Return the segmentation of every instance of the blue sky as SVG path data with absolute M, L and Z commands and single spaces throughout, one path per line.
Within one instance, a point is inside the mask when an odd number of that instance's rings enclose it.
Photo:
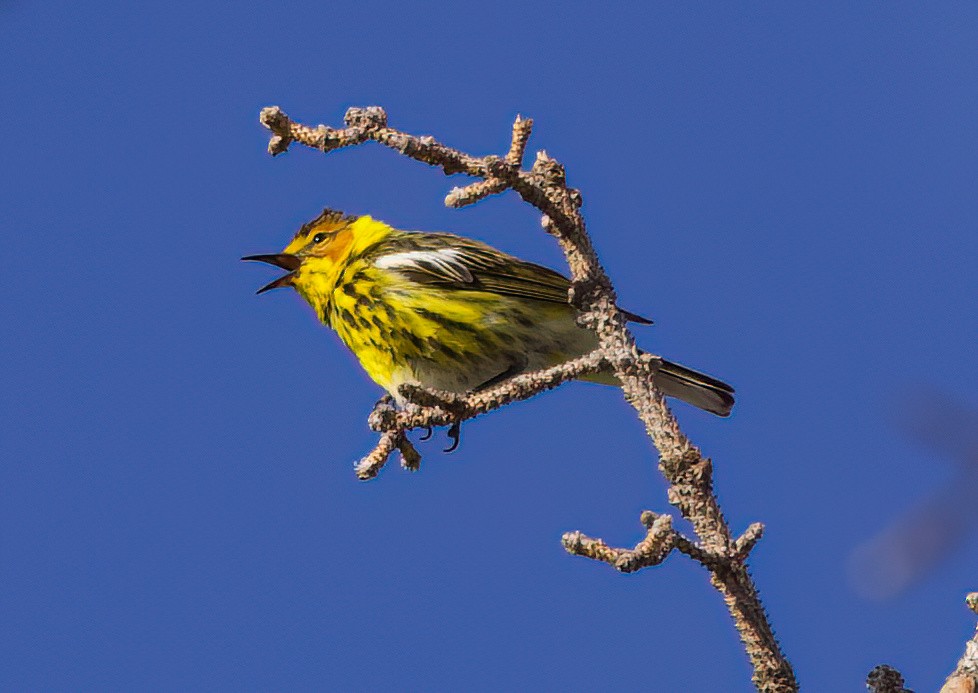
M 6 121 L 0 178 L 4 214 L 0 418 L 0 688 L 134 690 L 317 689 L 749 690 L 749 670 L 726 611 L 703 571 L 680 556 L 632 577 L 563 553 L 559 535 L 575 528 L 623 546 L 640 538 L 639 512 L 669 509 L 650 445 L 617 390 L 574 384 L 466 425 L 460 451 L 444 457 L 444 433 L 421 447 L 425 466 L 414 476 L 392 466 L 368 484 L 355 481 L 351 464 L 375 442 L 364 421 L 379 391 L 295 294 L 252 295 L 271 273 L 237 261 L 244 254 L 275 251 L 325 205 L 381 218 L 401 227 L 464 233 L 558 268 L 562 258 L 531 209 L 507 195 L 458 212 L 441 205 L 454 180 L 374 145 L 324 156 L 299 148 L 272 160 L 256 114 L 273 103 L 301 121 L 338 124 L 348 106 L 381 104 L 394 125 L 479 154 L 504 151 L 517 112 L 537 121 L 531 145 L 560 159 L 583 196 L 590 231 L 626 307 L 657 320 L 636 333 L 642 346 L 732 382 L 740 400 L 728 421 L 676 405 L 683 425 L 714 462 L 720 500 L 734 529 L 767 523 L 751 565 L 777 631 L 802 682 L 811 690 L 858 690 L 872 666 L 889 661 L 919 690 L 933 689 L 952 668 L 975 624 L 962 599 L 976 587 L 978 537 L 969 536 L 921 582 L 884 603 L 862 598 L 849 585 L 845 566 L 852 551 L 954 479 L 955 463 L 909 437 L 899 419 L 924 387 L 977 409 L 978 220 L 978 7 L 973 3 L 655 4 L 395 3 L 241 5 L 203 1 L 183 6 L 9 2 L 0 5 L 0 77 Z

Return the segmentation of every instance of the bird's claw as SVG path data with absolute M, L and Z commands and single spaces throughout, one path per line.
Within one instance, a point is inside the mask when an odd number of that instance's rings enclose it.
M 432 437 L 433 431 L 432 426 L 426 426 L 424 435 L 419 438 L 419 441 L 426 441 Z
M 460 441 L 460 430 L 461 424 L 457 421 L 452 424 L 447 433 L 448 437 L 453 441 L 448 448 L 444 449 L 444 453 L 450 453 L 458 448 Z

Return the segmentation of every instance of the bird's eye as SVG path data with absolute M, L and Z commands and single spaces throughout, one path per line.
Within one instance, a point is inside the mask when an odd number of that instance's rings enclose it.
M 327 234 L 323 233 L 317 233 L 313 238 L 313 242 L 316 244 L 321 243 L 326 238 Z

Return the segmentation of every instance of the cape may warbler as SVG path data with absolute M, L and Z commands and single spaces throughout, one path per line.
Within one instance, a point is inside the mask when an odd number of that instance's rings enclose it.
M 333 328 L 358 359 L 370 377 L 401 402 L 398 386 L 407 383 L 460 393 L 479 389 L 525 371 L 545 368 L 586 353 L 597 347 L 596 334 L 575 324 L 576 310 L 568 301 L 569 279 L 552 270 L 511 256 L 480 242 L 445 233 L 403 232 L 368 216 L 349 216 L 327 209 L 318 218 L 304 225 L 281 253 L 242 258 L 271 264 L 289 271 L 257 292 L 291 285 L 312 306 L 321 322 Z M 728 415 L 734 402 L 732 388 L 719 380 L 664 360 L 654 380 L 663 393 L 722 416 Z M 586 379 L 608 383 L 615 382 L 611 374 L 597 374 Z M 649 324 L 647 319 L 625 312 L 629 320 Z

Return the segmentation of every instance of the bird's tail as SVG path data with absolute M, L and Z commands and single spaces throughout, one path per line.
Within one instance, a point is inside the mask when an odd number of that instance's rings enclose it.
M 734 389 L 720 380 L 669 361 L 663 359 L 654 379 L 656 385 L 664 395 L 677 398 L 703 410 L 725 417 L 729 415 L 734 404 Z M 618 380 L 610 373 L 602 372 L 583 378 L 590 381 L 618 385 Z
M 707 375 L 663 359 L 654 380 L 656 385 L 665 395 L 674 397 L 706 411 L 725 417 L 729 415 L 734 404 L 734 391 L 732 387 L 721 381 Z

